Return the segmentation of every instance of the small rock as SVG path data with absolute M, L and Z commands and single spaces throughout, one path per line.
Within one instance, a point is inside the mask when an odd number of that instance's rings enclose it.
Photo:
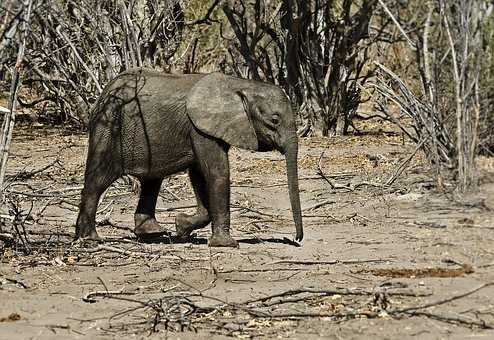
M 396 197 L 395 199 L 399 201 L 416 201 L 423 197 L 423 194 L 415 193 L 406 193 L 408 194 L 401 195 Z
M 238 331 L 242 329 L 242 326 L 238 324 L 234 323 L 228 323 L 223 326 L 224 329 L 232 331 Z
M 9 316 L 0 318 L 0 322 L 12 322 L 17 321 L 21 319 L 21 316 L 17 313 L 11 313 Z

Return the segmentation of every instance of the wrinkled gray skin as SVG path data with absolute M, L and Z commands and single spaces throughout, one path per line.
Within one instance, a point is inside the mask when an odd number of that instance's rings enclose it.
M 173 75 L 142 69 L 133 69 L 120 74 L 107 86 L 95 106 L 90 118 L 89 129 L 89 145 L 84 184 L 76 227 L 76 238 L 99 239 L 95 226 L 95 214 L 101 194 L 118 178 L 125 174 L 137 177 L 141 183 L 141 192 L 135 215 L 135 232 L 138 237 L 145 237 L 159 234 L 162 230 L 155 218 L 155 208 L 160 186 L 164 177 L 187 169 L 197 200 L 197 211 L 195 215 L 179 214 L 176 218 L 177 239 L 186 241 L 194 230 L 212 223 L 212 235 L 209 241 L 210 246 L 238 246 L 237 242 L 230 236 L 230 186 L 228 152 L 230 145 L 260 151 L 279 150 L 286 158 L 289 192 L 296 232 L 296 240 L 302 240 L 303 234 L 297 172 L 297 160 L 298 146 L 294 116 L 288 99 L 280 88 L 264 83 L 230 77 L 219 73 L 186 75 Z

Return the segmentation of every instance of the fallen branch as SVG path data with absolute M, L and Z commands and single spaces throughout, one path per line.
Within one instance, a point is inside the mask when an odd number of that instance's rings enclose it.
M 198 206 L 194 204 L 192 205 L 188 205 L 175 207 L 161 208 L 156 208 L 156 211 L 161 212 L 167 212 L 177 210 L 186 209 L 195 208 Z
M 342 189 L 343 190 L 354 191 L 360 187 L 363 186 L 368 186 L 377 187 L 379 188 L 385 186 L 384 184 L 365 181 L 353 184 L 351 183 L 343 184 L 335 183 L 329 179 L 329 177 L 323 172 L 322 167 L 321 165 L 323 156 L 324 156 L 325 151 L 324 149 L 319 157 L 318 163 L 317 166 L 317 174 L 323 178 L 331 187 L 331 189 L 336 190 Z
M 238 208 L 244 210 L 263 216 L 271 217 L 272 218 L 277 218 L 278 216 L 272 214 L 264 213 L 249 207 L 243 206 L 239 204 L 231 204 L 231 207 L 234 208 Z
M 345 264 L 351 264 L 372 263 L 389 262 L 389 260 L 379 259 L 370 259 L 368 260 L 349 260 L 343 261 L 339 260 L 327 261 L 314 261 L 292 260 L 281 260 L 268 263 L 266 264 L 268 265 L 279 264 L 291 264 L 314 265 L 322 265 Z
M 321 202 L 319 202 L 304 208 L 303 207 L 302 211 L 306 211 L 315 210 L 325 205 L 333 204 L 337 202 L 336 201 L 329 199 Z
M 16 180 L 25 180 L 31 178 L 37 174 L 38 174 L 47 170 L 56 164 L 61 165 L 60 161 L 58 158 L 53 161 L 47 165 L 39 169 L 37 169 L 30 171 L 25 171 L 23 170 L 16 174 L 11 176 L 7 176 L 8 178 L 12 178 Z
M 442 305 L 451 302 L 465 297 L 473 294 L 487 287 L 493 286 L 494 282 L 492 282 L 483 284 L 476 288 L 461 294 L 457 295 L 444 299 L 416 306 L 412 306 L 399 309 L 394 309 L 389 313 L 395 314 L 404 313 L 412 311 L 416 311 L 421 309 L 425 309 L 430 307 Z
M 400 164 L 395 172 L 385 183 L 386 186 L 389 186 L 393 184 L 396 180 L 403 172 L 406 168 L 408 164 L 416 154 L 422 147 L 424 144 L 429 138 L 429 136 L 426 136 L 426 137 L 422 139 L 413 152 Z
M 29 286 L 28 286 L 24 283 L 16 279 L 6 278 L 5 279 L 5 280 L 11 283 L 12 283 L 16 284 L 20 286 L 24 289 L 29 289 Z
M 484 329 L 494 329 L 494 325 L 488 324 L 483 320 L 475 320 L 459 316 L 448 316 L 434 313 L 418 311 L 411 311 L 405 313 L 412 316 L 424 316 L 430 318 L 435 319 L 439 321 L 450 323 L 464 325 L 470 327 L 475 326 Z
M 113 297 L 117 295 L 133 295 L 136 293 L 128 292 L 124 292 L 123 290 L 115 291 L 111 291 L 105 290 L 107 291 L 99 291 L 91 292 L 85 295 L 82 299 L 85 302 L 89 303 L 93 303 L 97 302 L 96 297 L 104 297 L 102 298 L 109 297 Z
M 338 288 L 334 289 L 322 289 L 303 288 L 288 290 L 280 293 L 274 294 L 260 298 L 246 301 L 241 304 L 247 305 L 255 303 L 263 303 L 267 301 L 272 299 L 301 294 L 307 293 L 327 296 L 328 295 L 347 295 L 372 296 L 383 291 L 387 294 L 391 296 L 406 296 L 423 297 L 432 295 L 430 292 L 418 292 L 407 290 L 402 291 L 382 290 L 375 290 Z

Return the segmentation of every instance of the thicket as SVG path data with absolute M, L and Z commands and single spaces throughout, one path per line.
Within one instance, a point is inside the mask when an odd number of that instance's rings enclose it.
M 492 155 L 494 151 L 494 38 L 493 2 L 485 0 L 420 1 L 382 0 L 165 0 L 3 0 L 0 5 L 0 80 L 4 93 L 10 93 L 16 71 L 20 72 L 22 96 L 6 96 L 0 106 L 11 107 L 14 101 L 21 108 L 32 108 L 37 120 L 45 124 L 74 124 L 84 127 L 89 109 L 107 82 L 124 69 L 143 66 L 178 73 L 218 71 L 277 84 L 285 89 L 298 113 L 301 135 L 315 134 L 332 135 L 349 133 L 354 118 L 363 118 L 361 103 L 368 101 L 381 118 L 393 121 L 428 155 L 440 174 L 442 168 L 456 169 L 461 189 L 468 187 L 472 181 L 473 158 L 480 152 Z M 413 123 L 405 125 L 400 116 L 408 116 Z M 3 135 L 9 134 L 4 118 Z M 2 145 L 2 153 L 9 149 Z

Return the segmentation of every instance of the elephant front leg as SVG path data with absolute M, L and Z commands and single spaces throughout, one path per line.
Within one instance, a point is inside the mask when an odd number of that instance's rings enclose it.
M 209 246 L 214 247 L 238 247 L 238 242 L 231 237 L 230 232 L 230 182 L 229 173 L 228 146 L 220 141 L 212 139 L 195 131 L 193 139 L 193 143 L 194 151 L 199 168 L 206 182 L 207 200 L 208 204 L 207 208 L 212 226 L 212 235 L 209 241 Z
M 164 233 L 163 230 L 155 218 L 155 210 L 157 199 L 162 181 L 162 179 L 149 179 L 145 180 L 140 180 L 141 184 L 141 190 L 139 200 L 134 217 L 135 225 L 134 233 L 139 237 L 152 237 L 160 235 Z
M 231 237 L 230 232 L 230 188 L 229 177 L 224 177 L 217 174 L 212 176 L 213 178 L 208 183 L 209 189 L 210 207 L 209 211 L 212 219 L 212 236 L 209 241 L 209 246 L 214 247 L 238 247 L 238 242 Z

